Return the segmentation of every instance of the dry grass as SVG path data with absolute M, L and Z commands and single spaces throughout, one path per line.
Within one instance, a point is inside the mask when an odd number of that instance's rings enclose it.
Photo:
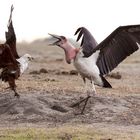
M 140 138 L 140 133 L 137 132 L 132 130 L 123 131 L 103 128 L 101 129 L 91 126 L 79 125 L 81 126 L 72 126 L 66 125 L 68 126 L 64 126 L 53 128 L 47 128 L 49 129 L 43 128 L 25 128 L 7 129 L 1 129 L 0 132 L 0 140 L 125 140 L 139 140 Z

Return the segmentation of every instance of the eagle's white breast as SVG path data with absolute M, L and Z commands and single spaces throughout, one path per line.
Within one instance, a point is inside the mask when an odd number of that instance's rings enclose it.
M 23 74 L 26 69 L 28 68 L 29 60 L 27 56 L 28 55 L 25 55 L 16 60 L 20 63 L 20 74 Z

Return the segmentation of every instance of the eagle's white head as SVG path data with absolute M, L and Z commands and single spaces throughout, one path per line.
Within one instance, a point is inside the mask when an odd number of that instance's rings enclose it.
M 30 61 L 34 58 L 29 54 L 25 54 L 21 57 L 19 58 L 22 59 L 26 61 Z
M 24 55 L 18 59 L 17 60 L 20 64 L 20 74 L 24 73 L 24 72 L 28 67 L 29 61 L 33 60 L 33 58 L 30 54 L 26 54 Z

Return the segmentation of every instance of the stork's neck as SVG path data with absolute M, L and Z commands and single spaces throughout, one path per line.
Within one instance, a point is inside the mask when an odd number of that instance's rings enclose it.
M 64 50 L 65 51 L 65 55 L 67 63 L 69 63 L 70 65 L 71 61 L 71 60 L 75 59 L 76 56 L 79 50 L 80 49 L 75 48 L 73 45 L 68 42 L 66 42 L 64 47 L 62 47 Z

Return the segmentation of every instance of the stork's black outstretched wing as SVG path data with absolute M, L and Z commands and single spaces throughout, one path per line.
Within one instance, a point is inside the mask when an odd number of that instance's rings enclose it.
M 129 26 L 121 26 L 119 27 L 113 32 L 104 40 L 96 47 L 94 51 L 99 50 L 100 50 L 99 56 L 97 60 L 97 64 L 102 75 L 105 74 L 109 73 L 112 70 L 122 61 L 128 56 L 139 49 L 138 44 L 140 44 L 140 25 L 131 25 Z
M 19 56 L 16 49 L 16 37 L 15 32 L 13 27 L 12 18 L 13 4 L 11 7 L 10 18 L 9 16 L 8 27 L 8 32 L 5 32 L 6 40 L 6 45 L 7 43 L 10 47 L 13 54 L 16 59 L 20 57 Z
M 75 35 L 78 34 L 77 41 L 79 41 L 79 39 L 83 36 L 81 44 L 81 46 L 83 50 L 84 57 L 88 57 L 92 55 L 93 53 L 93 51 L 97 45 L 97 43 L 93 36 L 91 34 L 86 28 L 82 27 L 80 29 L 79 27 L 75 33 Z

